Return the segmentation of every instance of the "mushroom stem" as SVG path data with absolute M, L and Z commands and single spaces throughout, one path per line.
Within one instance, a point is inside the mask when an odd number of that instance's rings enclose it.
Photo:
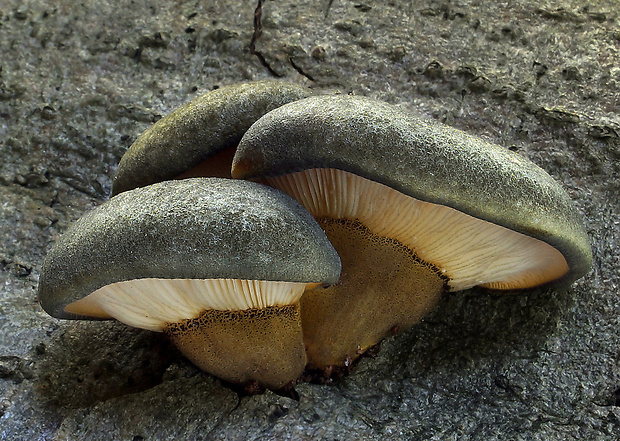
M 261 386 L 274 390 L 281 389 L 299 377 L 306 363 L 301 326 L 299 302 L 291 305 L 279 306 L 271 306 L 259 309 L 233 310 L 206 310 L 199 317 L 167 325 L 164 331 L 187 358 L 200 368 L 228 382 L 239 384 L 247 384 L 255 381 Z
M 343 269 L 339 283 L 325 289 L 306 292 L 301 298 L 302 321 L 309 369 L 324 369 L 329 366 L 343 366 L 348 359 L 353 360 L 396 330 L 403 330 L 415 324 L 433 308 L 446 288 L 446 282 L 434 267 L 418 259 L 410 249 L 394 239 L 377 236 L 357 220 L 323 218 L 318 221 L 341 258 Z

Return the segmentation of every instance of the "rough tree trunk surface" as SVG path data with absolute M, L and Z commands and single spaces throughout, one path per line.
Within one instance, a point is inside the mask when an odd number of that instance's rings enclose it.
M 347 439 L 376 440 L 617 440 L 620 433 L 619 166 L 620 29 L 618 1 L 484 0 L 359 1 L 339 0 L 266 1 L 257 10 L 257 1 L 2 0 L 0 12 L 0 440 Z M 476 289 L 446 296 L 424 322 L 405 333 L 384 342 L 376 358 L 363 359 L 353 374 L 332 385 L 299 384 L 299 402 L 270 393 L 242 398 L 215 379 L 191 366 L 161 335 L 129 328 L 117 322 L 68 322 L 48 317 L 37 304 L 36 287 L 43 255 L 74 219 L 109 197 L 114 169 L 124 151 L 140 133 L 168 111 L 217 86 L 277 76 L 323 91 L 339 91 L 378 98 L 492 140 L 531 159 L 563 183 L 585 217 L 595 256 L 594 269 L 567 291 L 539 290 L 523 295 L 495 295 Z

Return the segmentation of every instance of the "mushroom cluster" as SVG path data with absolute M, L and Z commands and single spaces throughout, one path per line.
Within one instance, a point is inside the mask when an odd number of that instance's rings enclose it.
M 43 264 L 38 293 L 42 308 L 55 317 L 73 319 L 117 319 L 131 326 L 167 333 L 184 354 L 199 367 L 227 381 L 242 385 L 250 383 L 276 390 L 293 385 L 305 369 L 321 372 L 343 372 L 357 358 L 384 338 L 421 320 L 445 293 L 477 286 L 497 290 L 525 289 L 548 284 L 569 284 L 586 273 L 592 264 L 590 246 L 581 217 L 563 188 L 539 167 L 513 152 L 449 127 L 412 116 L 394 106 L 366 98 L 339 95 L 312 96 L 307 88 L 280 82 L 257 82 L 217 89 L 166 115 L 137 139 L 122 158 L 113 185 L 113 197 L 78 220 L 53 246 Z

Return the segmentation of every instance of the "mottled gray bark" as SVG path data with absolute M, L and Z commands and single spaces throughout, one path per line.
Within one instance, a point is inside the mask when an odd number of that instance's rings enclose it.
M 620 26 L 617 1 L 447 1 L 267 1 L 256 11 L 257 1 L 39 1 L 5 0 L 0 4 L 0 429 L 0 440 L 334 439 L 615 440 L 620 432 L 620 284 L 619 171 Z M 377 98 L 481 136 L 527 156 L 563 183 L 585 217 L 595 256 L 595 268 L 568 291 L 540 290 L 521 295 L 498 295 L 476 290 L 445 296 L 430 317 L 407 332 L 384 342 L 377 357 L 363 359 L 352 374 L 333 385 L 299 384 L 299 402 L 270 393 L 243 398 L 186 361 L 161 335 L 133 329 L 114 322 L 71 322 L 52 319 L 40 309 L 35 294 L 41 261 L 47 249 L 74 219 L 109 196 L 114 169 L 125 149 L 152 123 L 182 103 L 217 86 L 276 76 L 325 92 L 337 90 Z

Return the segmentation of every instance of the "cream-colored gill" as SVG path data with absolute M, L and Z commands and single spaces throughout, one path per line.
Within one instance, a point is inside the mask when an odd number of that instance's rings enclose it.
M 209 309 L 220 310 L 244 310 L 254 308 L 260 309 L 269 306 L 281 306 L 297 303 L 305 290 L 313 288 L 316 284 L 293 282 L 228 279 L 166 279 L 148 278 L 114 283 L 101 288 L 83 298 L 64 307 L 67 312 L 104 318 L 112 317 L 130 326 L 156 331 L 162 331 L 167 323 L 173 323 L 197 317 L 202 312 Z
M 387 186 L 345 171 L 334 169 L 312 169 L 281 176 L 267 178 L 268 184 L 284 191 L 299 201 L 316 218 L 343 218 L 360 221 L 376 235 L 396 239 L 414 251 L 419 258 L 438 267 L 449 280 L 449 288 L 453 291 L 463 290 L 477 285 L 497 289 L 527 288 L 554 280 L 566 274 L 568 266 L 562 254 L 549 244 L 531 237 L 471 216 L 449 207 L 417 200 Z

